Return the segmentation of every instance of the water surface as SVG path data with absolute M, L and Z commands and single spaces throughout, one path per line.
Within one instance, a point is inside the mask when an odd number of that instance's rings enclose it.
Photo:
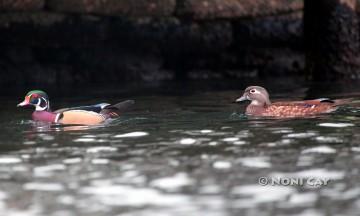
M 14 108 L 21 98 L 8 97 L 2 98 L 0 145 L 0 210 L 3 215 L 42 215 L 46 216 L 83 215 L 116 215 L 120 216 L 145 215 L 206 215 L 210 216 L 235 215 L 356 215 L 360 210 L 360 110 L 356 104 L 343 108 L 332 114 L 303 119 L 259 119 L 249 118 L 242 114 L 245 106 L 230 103 L 240 95 L 240 91 L 215 91 L 190 93 L 183 95 L 136 95 L 107 97 L 112 103 L 124 99 L 135 99 L 137 103 L 134 109 L 115 121 L 96 127 L 66 127 L 36 123 L 29 120 L 31 111 Z M 260 177 L 280 177 L 287 178 L 328 178 L 330 183 L 314 187 L 307 185 L 291 185 L 263 186 L 258 183 Z M 103 102 L 104 96 L 98 94 L 76 97 L 59 97 L 51 103 L 56 108 Z M 285 94 L 273 94 L 276 100 L 293 98 L 298 99 L 306 95 L 289 92 Z M 335 92 L 330 96 L 345 97 Z

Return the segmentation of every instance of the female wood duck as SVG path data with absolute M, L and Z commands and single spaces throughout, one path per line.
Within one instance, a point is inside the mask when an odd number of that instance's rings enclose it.
M 265 88 L 258 86 L 250 86 L 245 89 L 244 93 L 241 97 L 236 100 L 236 102 L 240 102 L 248 100 L 252 102 L 247 106 L 246 111 L 247 115 L 257 116 L 280 117 L 302 117 L 306 116 L 332 112 L 336 110 L 338 106 L 346 103 L 351 101 L 349 99 L 331 100 L 326 98 L 322 98 L 313 100 L 296 101 L 282 102 L 271 103 L 269 98 L 269 94 Z
M 135 101 L 129 100 L 119 103 L 112 105 L 106 103 L 102 103 L 94 105 L 61 109 L 53 112 L 51 111 L 50 106 L 48 95 L 44 91 L 38 90 L 34 90 L 27 93 L 25 97 L 25 100 L 17 105 L 18 107 L 29 106 L 34 106 L 35 110 L 32 114 L 32 119 L 37 121 L 66 124 L 93 125 L 99 124 L 104 122 L 105 120 L 119 117 L 120 114 L 130 106 L 134 104 Z

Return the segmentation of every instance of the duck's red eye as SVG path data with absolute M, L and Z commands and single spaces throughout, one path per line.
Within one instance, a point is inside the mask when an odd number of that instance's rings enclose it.
M 250 90 L 250 93 L 255 93 L 256 91 L 257 90 L 254 89 Z

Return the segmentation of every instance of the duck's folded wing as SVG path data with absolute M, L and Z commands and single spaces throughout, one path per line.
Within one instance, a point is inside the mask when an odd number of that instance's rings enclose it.
M 103 108 L 108 106 L 111 104 L 105 103 L 102 103 L 93 105 L 85 106 L 81 106 L 77 107 L 65 108 L 54 111 L 54 113 L 62 113 L 67 111 L 80 110 L 93 112 L 98 113 L 100 113 Z
M 100 113 L 104 115 L 108 115 L 108 117 L 113 118 L 118 116 L 129 109 L 129 108 L 135 104 L 135 101 L 133 100 L 128 100 L 115 104 L 106 106 L 102 109 Z
M 332 100 L 328 98 L 320 98 L 318 99 L 309 100 L 297 101 L 293 101 L 277 102 L 273 103 L 274 105 L 281 106 L 299 106 L 312 107 L 313 105 L 317 106 L 318 105 L 324 105 L 324 104 L 328 105 L 337 106 L 346 104 L 350 103 L 353 99 L 352 98 L 344 99 L 340 99 Z
M 337 106 L 332 104 L 326 103 L 315 104 L 297 103 L 298 104 L 290 103 L 292 104 L 284 105 L 275 105 L 273 104 L 266 109 L 266 111 L 265 115 L 272 116 L 289 116 L 287 117 L 294 116 L 304 116 L 323 113 L 327 113 L 335 111 L 337 108 Z

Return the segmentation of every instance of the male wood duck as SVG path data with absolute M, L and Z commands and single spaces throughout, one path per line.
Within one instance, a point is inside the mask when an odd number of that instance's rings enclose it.
M 34 90 L 27 93 L 23 102 L 22 102 L 17 105 L 18 107 L 29 106 L 34 106 L 35 110 L 32 114 L 32 119 L 36 121 L 48 122 L 55 123 L 65 124 L 94 125 L 102 123 L 108 119 L 113 119 L 119 117 L 121 113 L 130 107 L 128 106 L 134 105 L 134 100 L 129 100 L 112 105 L 107 103 L 102 103 L 94 105 L 60 109 L 52 112 L 50 108 L 50 104 L 48 95 L 44 91 L 38 90 Z
M 331 100 L 327 98 L 323 98 L 311 100 L 279 102 L 271 103 L 269 98 L 269 94 L 265 88 L 258 86 L 250 86 L 245 89 L 244 93 L 241 97 L 236 100 L 236 102 L 240 102 L 248 100 L 252 102 L 247 106 L 246 111 L 247 115 L 257 116 L 280 117 L 304 117 L 306 116 L 332 112 L 336 110 L 338 106 L 350 102 L 350 99 L 345 99 Z

